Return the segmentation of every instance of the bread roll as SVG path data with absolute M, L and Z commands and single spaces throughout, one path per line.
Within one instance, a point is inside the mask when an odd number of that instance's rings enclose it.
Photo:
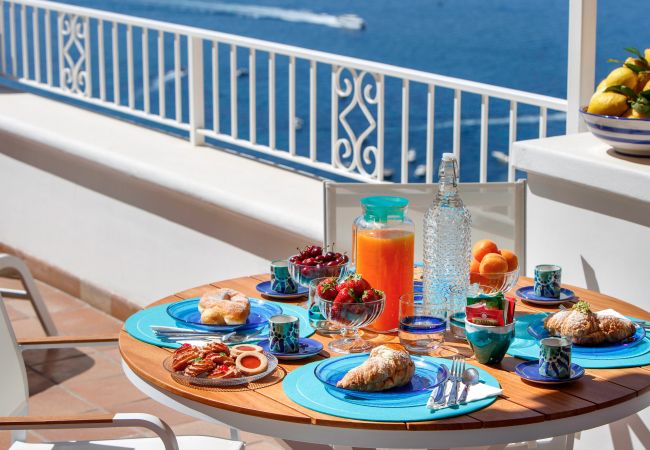
M 250 303 L 247 297 L 240 292 L 232 289 L 221 288 L 214 291 L 204 294 L 198 304 L 198 308 L 201 313 L 201 321 L 206 324 L 227 325 L 238 325 L 245 324 L 250 312 Z
M 402 386 L 408 384 L 411 380 L 415 371 L 415 366 L 408 352 L 404 347 L 398 344 L 385 344 L 377 347 L 372 350 L 368 359 L 361 365 L 352 369 L 337 383 L 337 387 L 353 390 L 362 391 L 380 391 Z

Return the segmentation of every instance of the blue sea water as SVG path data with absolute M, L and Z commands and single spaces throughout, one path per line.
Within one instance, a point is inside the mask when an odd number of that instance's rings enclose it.
M 297 0 L 220 1 L 210 0 L 72 0 L 68 3 L 182 24 L 360 58 L 558 97 L 566 98 L 568 0 L 525 1 L 521 0 L 412 0 L 400 2 L 385 0 L 312 0 L 308 2 Z M 613 67 L 607 58 L 625 59 L 624 47 L 635 46 L 642 48 L 650 46 L 650 27 L 632 26 L 628 13 L 641 7 L 632 0 L 600 1 L 598 6 L 597 79 L 604 77 Z M 477 181 L 478 165 L 480 101 L 478 96 L 463 96 L 461 150 L 462 181 Z M 387 85 L 386 109 L 385 166 L 399 174 L 401 130 L 400 126 L 401 100 L 399 89 L 389 94 Z M 424 141 L 426 122 L 423 113 L 427 93 L 414 87 L 410 95 L 413 111 L 409 138 L 416 155 L 409 167 L 410 181 L 422 181 L 414 175 L 415 166 L 424 163 Z M 508 103 L 496 101 L 490 103 L 489 151 L 508 151 Z M 437 94 L 435 148 L 436 155 L 451 150 L 451 91 Z M 355 14 L 364 20 L 366 27 L 362 30 L 351 30 L 314 23 L 307 14 L 296 14 L 296 10 L 334 15 Z M 319 158 L 328 159 L 330 151 L 329 135 L 324 131 L 329 125 L 329 93 L 323 90 L 319 95 Z M 520 107 L 517 139 L 537 138 L 538 126 L 535 108 Z M 259 17 L 252 13 L 228 12 L 228 5 L 277 8 L 278 14 L 272 18 Z M 506 180 L 506 164 L 491 157 L 488 166 L 490 180 Z M 549 112 L 548 135 L 564 133 L 564 115 Z M 286 126 L 287 110 L 282 91 L 278 91 L 278 127 Z M 307 126 L 297 136 L 298 154 L 306 154 L 308 145 Z M 308 121 L 308 97 L 298 95 L 297 114 Z M 260 116 L 257 133 L 261 143 L 268 137 L 267 122 Z M 228 131 L 227 102 L 224 98 L 222 126 Z M 247 123 L 247 108 L 240 108 L 240 123 Z M 268 107 L 263 98 L 257 103 L 260 110 Z M 327 81 L 327 73 L 319 73 L 319 80 Z M 278 140 L 278 146 L 286 148 L 286 141 Z M 240 81 L 244 87 L 249 83 L 245 79 Z M 240 89 L 241 95 L 247 95 L 246 89 Z M 243 52 L 239 60 L 246 62 Z

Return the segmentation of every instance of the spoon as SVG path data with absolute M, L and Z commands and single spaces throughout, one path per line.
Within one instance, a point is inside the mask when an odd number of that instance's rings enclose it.
M 468 368 L 462 373 L 461 380 L 465 387 L 465 388 L 461 395 L 459 403 L 465 403 L 467 399 L 468 392 L 471 386 L 475 385 L 479 383 L 480 377 L 479 373 L 476 369 L 472 368 Z

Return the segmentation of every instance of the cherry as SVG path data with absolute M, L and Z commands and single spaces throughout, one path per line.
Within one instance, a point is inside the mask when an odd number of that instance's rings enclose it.
M 343 255 L 339 252 L 335 252 L 337 253 L 334 253 L 335 258 L 338 258 L 342 256 Z
M 316 263 L 320 263 L 325 262 L 325 258 L 321 255 L 319 255 L 313 258 Z
M 312 257 L 321 256 L 322 254 L 322 248 L 319 246 L 312 245 L 310 253 Z
M 316 263 L 315 259 L 310 257 L 305 259 L 302 262 L 303 265 L 310 266 L 314 266 Z
M 328 267 L 335 267 L 339 265 L 341 263 L 339 263 L 335 260 L 331 260 L 324 264 Z
M 311 268 L 309 267 L 303 267 L 301 270 L 301 274 L 306 277 L 312 276 L 311 275 Z
M 349 257 L 348 256 L 344 254 L 345 255 L 342 255 L 343 262 L 347 263 L 349 261 Z
M 299 263 L 301 261 L 298 255 L 295 255 L 288 259 L 292 263 Z
M 325 260 L 327 261 L 331 261 L 336 259 L 337 257 L 335 253 L 331 251 L 328 251 L 324 256 Z
M 325 265 L 323 263 L 319 263 L 315 265 L 315 268 L 318 269 L 322 269 Z

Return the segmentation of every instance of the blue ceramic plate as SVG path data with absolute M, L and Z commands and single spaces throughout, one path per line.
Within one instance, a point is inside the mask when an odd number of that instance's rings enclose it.
M 337 387 L 336 383 L 341 380 L 349 370 L 360 365 L 368 359 L 369 354 L 363 353 L 331 358 L 322 362 L 315 368 L 314 373 L 317 379 L 326 385 L 326 389 L 351 397 L 374 400 L 385 399 L 391 400 L 420 395 L 430 391 L 448 379 L 449 373 L 445 367 L 430 360 L 417 356 L 411 356 L 416 368 L 414 375 L 410 383 L 404 386 L 378 392 L 367 392 L 345 389 Z
M 566 288 L 561 288 L 560 299 L 539 296 L 535 295 L 533 286 L 521 287 L 516 292 L 516 296 L 527 302 L 538 305 L 549 306 L 556 305 L 573 300 L 575 296 L 574 292 Z
M 539 374 L 539 363 L 538 359 L 533 361 L 527 361 L 520 364 L 515 367 L 516 374 L 526 380 L 537 383 L 546 384 L 560 384 L 574 381 L 582 377 L 585 372 L 584 368 L 574 363 L 571 364 L 571 376 L 568 378 L 559 378 L 543 376 Z
M 289 294 L 281 293 L 275 291 L 271 289 L 271 281 L 260 282 L 256 287 L 257 291 L 269 297 L 277 299 L 292 299 L 304 296 L 308 294 L 309 290 L 301 285 L 297 286 L 297 292 Z
M 636 329 L 635 334 L 629 338 L 621 342 L 596 346 L 586 346 L 573 344 L 572 349 L 572 354 L 577 357 L 588 355 L 599 354 L 617 351 L 635 346 L 642 342 L 646 334 L 645 329 L 637 324 L 634 324 Z M 549 337 L 551 336 L 544 326 L 542 318 L 530 324 L 527 329 L 529 334 L 538 340 Z
M 176 320 L 178 326 L 188 325 L 192 328 L 197 328 L 218 331 L 227 331 L 255 329 L 266 325 L 270 317 L 282 313 L 281 307 L 265 301 L 252 298 L 249 298 L 250 304 L 250 312 L 245 324 L 239 325 L 218 325 L 202 324 L 198 306 L 200 299 L 197 297 L 173 303 L 167 309 L 167 313 Z
M 307 358 L 318 354 L 323 348 L 323 344 L 313 339 L 305 338 L 299 338 L 299 349 L 298 353 L 281 353 L 271 352 L 269 348 L 269 340 L 265 339 L 257 344 L 266 352 L 270 353 L 282 360 L 295 360 Z

